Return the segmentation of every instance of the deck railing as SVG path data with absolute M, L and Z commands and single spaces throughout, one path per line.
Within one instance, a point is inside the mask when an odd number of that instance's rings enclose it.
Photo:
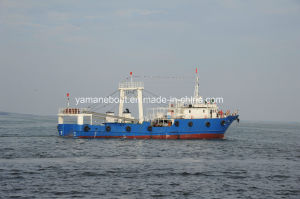
M 68 107 L 66 108 L 60 108 L 58 113 L 61 114 L 79 114 L 86 113 L 90 110 L 87 108 L 74 108 Z
M 122 82 L 120 83 L 119 84 L 119 89 L 122 88 L 120 89 L 133 88 L 144 88 L 144 83 L 142 82 Z

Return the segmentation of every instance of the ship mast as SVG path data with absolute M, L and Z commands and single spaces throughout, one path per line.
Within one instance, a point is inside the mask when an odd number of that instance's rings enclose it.
M 196 74 L 195 72 L 196 76 L 196 79 L 194 93 L 194 98 L 197 99 L 199 98 L 199 82 L 198 71 L 196 67 Z

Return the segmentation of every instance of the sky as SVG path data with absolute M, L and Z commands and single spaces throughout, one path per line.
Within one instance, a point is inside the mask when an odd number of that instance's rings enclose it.
M 265 0 L 241 1 L 227 0 L 223 1 L 213 0 L 202 1 L 188 0 L 117 1 L 91 0 L 87 1 L 71 0 L 54 0 L 50 1 L 30 0 L 23 1 L 11 0 L 0 0 L 0 111 L 48 115 L 55 115 L 60 107 L 66 104 L 66 93 L 70 92 L 72 104 L 75 97 L 104 97 L 116 90 L 120 81 L 128 76 L 131 71 L 138 76 L 163 76 L 167 78 L 139 78 L 138 81 L 144 81 L 146 90 L 162 96 L 193 96 L 194 82 L 194 70 L 198 67 L 200 83 L 200 95 L 205 96 L 224 97 L 223 109 L 239 109 L 241 120 L 300 122 L 300 1 L 292 0 Z

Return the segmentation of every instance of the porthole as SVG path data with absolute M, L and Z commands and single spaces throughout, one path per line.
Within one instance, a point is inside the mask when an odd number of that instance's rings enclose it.
M 210 122 L 206 122 L 205 126 L 206 124 L 206 127 L 210 127 L 211 126 Z
M 87 132 L 90 130 L 90 127 L 86 125 L 84 128 L 84 131 Z
M 225 126 L 226 123 L 225 120 L 222 120 L 221 122 L 221 126 Z
M 131 131 L 131 127 L 129 126 L 127 126 L 126 129 L 127 132 L 130 132 Z
M 109 132 L 111 131 L 111 127 L 110 126 L 106 126 L 106 131 Z

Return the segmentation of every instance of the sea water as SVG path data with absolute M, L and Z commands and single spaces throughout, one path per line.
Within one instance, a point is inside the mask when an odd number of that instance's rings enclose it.
M 0 114 L 0 198 L 160 198 L 300 198 L 300 124 L 293 123 L 247 122 L 233 123 L 226 133 L 224 140 L 137 140 L 115 139 L 76 139 L 59 137 L 57 131 L 57 118 L 53 116 L 40 116 L 4 113 Z

